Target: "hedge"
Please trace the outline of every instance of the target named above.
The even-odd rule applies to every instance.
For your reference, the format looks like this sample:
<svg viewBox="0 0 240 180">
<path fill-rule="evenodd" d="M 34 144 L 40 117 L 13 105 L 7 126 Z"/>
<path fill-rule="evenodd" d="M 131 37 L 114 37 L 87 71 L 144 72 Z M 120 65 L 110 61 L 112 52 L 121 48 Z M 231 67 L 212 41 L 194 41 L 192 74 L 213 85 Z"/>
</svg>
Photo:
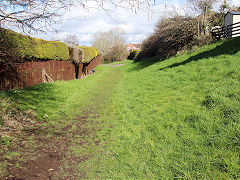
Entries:
<svg viewBox="0 0 240 180">
<path fill-rule="evenodd" d="M 131 49 L 130 54 L 127 59 L 131 60 L 135 60 L 134 59 L 140 51 L 141 50 L 132 50 Z"/>
<path fill-rule="evenodd" d="M 94 47 L 79 46 L 76 46 L 84 50 L 84 56 L 83 63 L 87 63 L 89 62 L 99 54 L 98 50 Z"/>
<path fill-rule="evenodd" d="M 70 61 L 71 61 L 75 64 L 79 64 L 83 62 L 83 57 L 84 59 L 83 54 L 84 56 L 84 50 L 82 48 L 75 46 L 74 47 L 70 46 L 69 47 L 69 57 Z"/>
<path fill-rule="evenodd" d="M 8 57 L 19 58 L 30 60 L 28 59 L 34 59 L 55 60 L 68 60 L 69 58 L 69 53 L 68 46 L 65 44 L 60 42 L 54 41 L 48 41 L 27 36 L 20 33 L 17 33 L 13 31 L 1 28 L 0 29 L 0 54 L 3 58 L 4 56 Z"/>
</svg>

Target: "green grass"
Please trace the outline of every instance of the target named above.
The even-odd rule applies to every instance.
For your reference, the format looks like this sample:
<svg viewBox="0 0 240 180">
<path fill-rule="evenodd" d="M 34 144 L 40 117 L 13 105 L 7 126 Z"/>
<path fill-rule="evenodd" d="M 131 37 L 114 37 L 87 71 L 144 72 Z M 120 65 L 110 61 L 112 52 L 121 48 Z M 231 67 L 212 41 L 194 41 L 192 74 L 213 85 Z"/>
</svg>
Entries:
<svg viewBox="0 0 240 180">
<path fill-rule="evenodd" d="M 111 65 L 123 64 L 127 64 L 132 62 L 132 60 L 122 60 L 124 61 L 120 61 L 109 63 L 105 63 Z"/>
<path fill-rule="evenodd" d="M 134 179 L 132 178 L 145 179 L 151 178 L 158 179 L 240 179 L 240 173 L 240 62 L 240 38 L 221 42 L 206 46 L 194 53 L 171 58 L 165 61 L 158 61 L 157 57 L 150 58 L 136 63 L 127 61 L 127 65 L 119 67 L 98 67 L 99 72 L 84 79 L 65 82 L 59 82 L 48 84 L 43 84 L 19 91 L 1 92 L 2 96 L 6 96 L 19 103 L 19 108 L 23 110 L 28 108 L 35 110 L 39 119 L 57 126 L 62 123 L 70 124 L 75 116 L 83 115 L 88 110 L 94 109 L 88 120 L 96 123 L 97 131 L 85 138 L 92 139 L 92 143 L 82 146 L 78 145 L 84 137 L 73 137 L 71 148 L 77 156 L 90 155 L 90 159 L 74 166 L 77 173 L 86 172 L 87 178 Z M 94 145 L 95 140 L 100 140 L 99 146 Z"/>
<path fill-rule="evenodd" d="M 97 170 L 90 175 L 95 178 L 97 173 L 102 178 L 136 178 L 185 179 L 230 179 L 239 178 L 240 171 L 239 167 L 240 137 L 239 109 L 240 105 L 240 55 L 239 51 L 240 47 L 240 42 L 238 38 L 233 41 L 221 42 L 207 46 L 195 53 L 172 58 L 162 62 L 156 62 L 156 57 L 150 59 L 146 59 L 142 62 L 134 63 L 121 67 L 123 74 L 115 92 L 112 97 L 112 105 L 107 111 L 111 113 L 102 118 L 115 128 L 103 130 L 100 138 L 104 137 L 104 133 L 111 139 L 111 143 L 106 149 L 110 152 L 111 158 L 107 158 L 102 162 L 95 161 L 91 164 L 99 164 L 98 169 L 104 169 L 99 174 Z"/>
</svg>

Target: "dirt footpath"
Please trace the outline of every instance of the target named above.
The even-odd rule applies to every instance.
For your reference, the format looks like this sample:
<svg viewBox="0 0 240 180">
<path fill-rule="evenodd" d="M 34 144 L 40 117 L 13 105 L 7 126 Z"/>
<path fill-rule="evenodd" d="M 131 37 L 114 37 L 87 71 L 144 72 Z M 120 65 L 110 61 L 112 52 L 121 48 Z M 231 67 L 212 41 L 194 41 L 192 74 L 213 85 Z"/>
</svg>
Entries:
<svg viewBox="0 0 240 180">
<path fill-rule="evenodd" d="M 103 151 L 100 145 L 101 139 L 96 138 L 96 134 L 102 127 L 107 125 L 102 122 L 97 121 L 100 115 L 99 115 L 107 104 L 113 89 L 117 82 L 120 76 L 119 70 L 114 68 L 111 73 L 106 75 L 106 78 L 100 81 L 93 90 L 89 90 L 90 101 L 81 114 L 72 119 L 66 119 L 67 124 L 63 127 L 50 125 L 39 125 L 39 127 L 22 133 L 18 140 L 19 142 L 12 146 L 9 150 L 13 152 L 17 152 L 21 155 L 14 159 L 10 158 L 0 159 L 6 161 L 8 165 L 6 174 L 2 176 L 0 174 L 0 179 L 17 180 L 65 180 L 88 179 L 87 173 L 92 169 L 88 167 L 81 166 L 82 163 L 87 161 L 95 156 L 95 152 L 91 153 L 88 148 L 94 149 L 95 148 L 100 148 L 99 152 Z M 122 66 L 121 64 L 113 66 Z"/>
</svg>

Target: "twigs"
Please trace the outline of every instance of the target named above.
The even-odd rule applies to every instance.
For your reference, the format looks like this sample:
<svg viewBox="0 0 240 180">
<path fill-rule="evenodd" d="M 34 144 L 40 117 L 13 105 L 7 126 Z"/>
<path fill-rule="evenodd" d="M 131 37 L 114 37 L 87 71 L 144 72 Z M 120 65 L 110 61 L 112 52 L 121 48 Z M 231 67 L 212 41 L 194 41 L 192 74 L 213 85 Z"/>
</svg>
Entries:
<svg viewBox="0 0 240 180">
<path fill-rule="evenodd" d="M 111 17 L 111 11 L 116 8 L 122 8 L 131 10 L 133 12 L 137 13 L 140 9 L 148 14 L 148 16 L 151 11 L 151 0 L 85 0 L 87 1 L 79 0 L 65 0 L 67 1 L 59 0 L 10 0 L 2 0 L 0 3 L 0 27 L 16 27 L 22 30 L 23 32 L 28 33 L 32 31 L 38 31 L 42 32 L 50 29 L 55 30 L 52 25 L 62 22 L 61 16 L 68 10 L 73 6 L 79 6 L 86 10 L 93 8 L 102 10 L 106 13 Z"/>
</svg>

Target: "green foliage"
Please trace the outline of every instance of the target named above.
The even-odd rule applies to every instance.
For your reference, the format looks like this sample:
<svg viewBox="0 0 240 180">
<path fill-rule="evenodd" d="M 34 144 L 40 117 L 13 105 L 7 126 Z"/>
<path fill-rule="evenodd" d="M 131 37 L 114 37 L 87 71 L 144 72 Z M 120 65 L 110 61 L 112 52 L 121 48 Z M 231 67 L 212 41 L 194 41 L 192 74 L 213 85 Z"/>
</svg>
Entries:
<svg viewBox="0 0 240 180">
<path fill-rule="evenodd" d="M 10 146 L 11 144 L 12 139 L 8 137 L 1 137 L 0 135 L 0 144 L 2 144 L 2 143 L 7 146 Z"/>
<path fill-rule="evenodd" d="M 54 122 L 56 126 L 60 126 L 64 123 L 72 126 L 76 122 L 82 121 L 81 117 L 89 115 L 89 119 L 84 119 L 84 125 L 80 129 L 76 127 L 75 131 L 81 132 L 90 128 L 85 125 L 88 121 L 95 126 L 94 131 L 85 137 L 79 135 L 71 136 L 71 148 L 77 156 L 82 157 L 86 155 L 89 159 L 73 165 L 76 172 L 85 173 L 86 179 L 196 179 L 239 179 L 240 171 L 239 166 L 240 158 L 240 90 L 239 86 L 240 76 L 240 38 L 216 43 L 204 47 L 197 52 L 171 58 L 166 61 L 156 61 L 160 59 L 156 57 L 138 62 L 130 63 L 120 67 L 100 66 L 97 74 L 81 80 L 43 84 L 19 91 L 6 93 L 7 96 L 19 103 L 20 107 L 24 109 L 34 109 L 41 118 L 45 118 L 45 127 Z M 82 143 L 86 138 L 99 140 L 98 146 L 93 143 Z"/>
<path fill-rule="evenodd" d="M 1 28 L 0 29 L 0 37 L 1 43 L 0 48 L 1 52 L 1 56 L 5 56 L 15 58 L 35 59 L 39 59 L 62 60 L 67 60 L 69 59 L 69 55 L 68 46 L 65 44 L 60 42 L 52 41 L 47 41 L 40 39 L 34 38 L 9 30 Z"/>
<path fill-rule="evenodd" d="M 130 54 L 127 59 L 131 60 L 135 60 L 134 59 L 140 51 L 141 50 L 132 50 L 131 49 Z"/>
<path fill-rule="evenodd" d="M 89 62 L 99 54 L 98 50 L 94 47 L 79 46 L 78 47 L 84 50 L 84 56 L 83 63 L 87 63 Z"/>
</svg>

